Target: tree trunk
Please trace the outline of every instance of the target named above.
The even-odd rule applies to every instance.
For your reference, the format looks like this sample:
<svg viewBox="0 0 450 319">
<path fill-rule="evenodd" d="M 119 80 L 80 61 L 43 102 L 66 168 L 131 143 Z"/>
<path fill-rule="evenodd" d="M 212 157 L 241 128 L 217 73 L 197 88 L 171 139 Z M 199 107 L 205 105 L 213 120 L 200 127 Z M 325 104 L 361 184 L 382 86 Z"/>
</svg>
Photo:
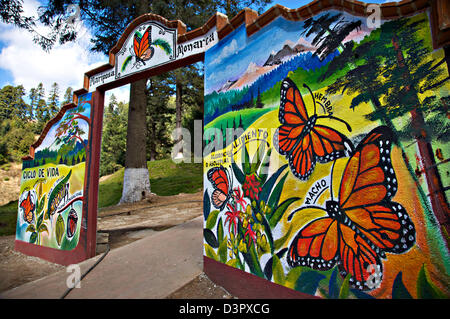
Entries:
<svg viewBox="0 0 450 319">
<path fill-rule="evenodd" d="M 179 73 L 177 71 L 176 80 L 176 128 L 177 132 L 181 132 L 182 122 L 182 84 L 179 77 L 180 77 Z M 183 148 L 180 148 L 179 152 L 176 156 L 176 159 L 180 159 L 183 158 Z M 175 143 L 176 144 L 180 142 L 181 138 L 181 136 L 177 136 Z"/>
<path fill-rule="evenodd" d="M 147 102 L 146 95 L 146 80 L 144 79 L 130 84 L 130 98 L 128 115 L 128 119 L 125 167 L 122 197 L 119 203 L 128 203 L 142 200 L 147 195 L 151 193 L 150 188 L 150 184 L 146 158 L 146 133 L 147 129 L 146 120 L 146 106 Z"/>
<path fill-rule="evenodd" d="M 414 128 L 415 135 L 419 153 L 424 166 L 424 172 L 425 178 L 428 188 L 431 206 L 436 218 L 442 227 L 450 234 L 449 208 L 435 160 L 433 151 L 427 133 L 424 129 L 425 121 L 422 112 L 417 107 L 420 103 L 417 97 L 417 102 L 414 108 L 410 111 L 412 128 Z M 399 42 L 395 34 L 392 39 L 392 43 L 396 52 L 397 60 L 399 66 L 403 71 L 404 77 L 407 83 L 409 83 L 410 74 L 406 64 L 405 63 L 403 53 L 399 46 Z M 406 93 L 414 88 L 407 84 L 404 89 Z"/>
</svg>

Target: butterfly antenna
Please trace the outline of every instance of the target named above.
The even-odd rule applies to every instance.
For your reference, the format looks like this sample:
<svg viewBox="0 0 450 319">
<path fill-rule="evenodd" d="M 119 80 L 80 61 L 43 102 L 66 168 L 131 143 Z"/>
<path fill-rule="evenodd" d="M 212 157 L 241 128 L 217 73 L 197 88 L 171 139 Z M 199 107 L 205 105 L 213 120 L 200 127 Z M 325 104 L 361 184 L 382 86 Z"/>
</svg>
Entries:
<svg viewBox="0 0 450 319">
<path fill-rule="evenodd" d="M 316 116 L 316 104 L 314 96 L 312 91 L 309 87 L 309 86 L 304 83 L 303 86 L 308 89 L 311 95 L 313 101 L 314 109 L 314 113 Z"/>
<path fill-rule="evenodd" d="M 290 214 L 287 219 L 289 221 L 291 221 L 294 214 L 302 210 L 310 208 L 320 209 L 321 210 L 326 211 L 325 209 L 319 206 L 311 205 L 307 205 L 309 206 L 304 206 L 298 209 L 297 209 Z"/>
<path fill-rule="evenodd" d="M 334 160 L 332 165 L 330 177 L 330 192 L 331 200 L 335 201 L 334 200 L 333 195 L 333 181 L 334 169 L 336 162 L 336 160 Z"/>
</svg>

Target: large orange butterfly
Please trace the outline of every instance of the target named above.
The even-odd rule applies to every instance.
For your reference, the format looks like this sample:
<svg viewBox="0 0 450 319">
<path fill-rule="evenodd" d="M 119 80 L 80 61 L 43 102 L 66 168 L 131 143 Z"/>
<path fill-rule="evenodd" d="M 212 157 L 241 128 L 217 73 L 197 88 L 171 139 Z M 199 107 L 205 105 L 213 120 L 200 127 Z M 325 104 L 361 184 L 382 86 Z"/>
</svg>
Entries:
<svg viewBox="0 0 450 319">
<path fill-rule="evenodd" d="M 24 220 L 30 223 L 33 221 L 34 216 L 35 204 L 32 202 L 31 197 L 31 192 L 29 191 L 27 196 L 20 204 L 20 206 L 23 210 L 23 216 Z"/>
<path fill-rule="evenodd" d="M 314 100 L 314 115 L 309 116 L 301 94 L 295 83 L 290 79 L 286 77 L 281 84 L 279 116 L 279 120 L 281 124 L 278 128 L 274 136 L 274 143 L 279 153 L 288 159 L 291 170 L 296 177 L 302 180 L 308 179 L 314 169 L 317 160 L 321 163 L 326 163 L 338 158 L 347 156 L 352 152 L 353 148 L 352 144 L 347 137 L 332 128 L 322 125 L 316 125 L 316 120 L 326 118 L 333 119 L 344 123 L 349 131 L 351 131 L 350 125 L 344 121 L 331 115 L 323 116 L 316 115 L 316 106 Z M 304 86 L 309 89 L 305 84 Z"/>
<path fill-rule="evenodd" d="M 287 261 L 291 267 L 300 266 L 306 266 L 318 270 L 328 270 L 338 264 L 339 270 L 343 277 L 350 273 L 350 284 L 361 290 L 369 290 L 375 288 L 373 284 L 373 270 L 378 269 L 378 285 L 382 279 L 382 265 L 381 258 L 386 258 L 385 252 L 400 254 L 410 249 L 415 244 L 415 227 L 405 209 L 401 204 L 391 201 L 397 190 L 397 181 L 390 157 L 392 132 L 387 126 L 380 126 L 369 133 L 360 143 L 346 165 L 342 177 L 337 201 L 332 199 L 325 202 L 326 208 L 307 205 L 295 211 L 288 217 L 289 221 L 295 213 L 303 209 L 316 208 L 326 211 L 328 216 L 315 219 L 302 228 L 289 246 Z"/>
<path fill-rule="evenodd" d="M 214 190 L 211 196 L 212 202 L 214 207 L 220 210 L 224 208 L 231 196 L 232 186 L 232 181 L 227 169 L 222 166 L 218 167 L 214 167 L 209 170 L 207 174 L 207 178 L 211 183 L 214 188 Z"/>
<path fill-rule="evenodd" d="M 143 63 L 145 65 L 145 61 L 151 59 L 154 53 L 154 49 L 151 45 L 152 41 L 151 40 L 151 30 L 152 30 L 151 26 L 149 26 L 141 37 L 137 31 L 134 35 L 133 47 L 136 59 L 136 63 L 139 62 Z"/>
</svg>

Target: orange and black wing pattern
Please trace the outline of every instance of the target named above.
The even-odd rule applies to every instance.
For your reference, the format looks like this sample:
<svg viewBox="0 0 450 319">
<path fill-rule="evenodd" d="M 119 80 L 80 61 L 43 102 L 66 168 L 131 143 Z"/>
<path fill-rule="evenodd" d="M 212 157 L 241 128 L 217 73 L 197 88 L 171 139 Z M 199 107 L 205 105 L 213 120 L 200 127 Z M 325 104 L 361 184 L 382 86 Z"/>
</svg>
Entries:
<svg viewBox="0 0 450 319">
<path fill-rule="evenodd" d="M 220 210 L 224 208 L 229 199 L 231 195 L 231 187 L 232 187 L 227 170 L 222 166 L 218 167 L 214 167 L 209 170 L 207 174 L 207 177 L 214 189 L 211 196 L 212 202 L 214 207 Z"/>
<path fill-rule="evenodd" d="M 317 162 L 326 163 L 341 157 L 347 156 L 347 150 L 352 149 L 352 144 L 344 135 L 329 127 L 322 125 L 315 125 L 316 115 L 309 117 L 303 98 L 296 84 L 291 79 L 285 78 L 281 85 L 280 97 L 279 120 L 281 124 L 276 131 L 274 138 L 274 144 L 281 155 L 285 155 L 289 162 L 290 169 L 295 176 L 301 180 L 307 180 L 312 173 Z"/>
<path fill-rule="evenodd" d="M 27 196 L 20 204 L 20 206 L 23 210 L 23 217 L 26 222 L 31 223 L 33 220 L 34 216 L 35 204 L 32 202 L 31 197 L 31 192 L 28 192 Z"/>
<path fill-rule="evenodd" d="M 147 49 L 148 50 L 149 50 L 151 43 L 151 26 L 149 26 L 141 37 L 140 37 L 138 33 L 135 33 L 134 36 L 133 47 L 135 55 L 138 60 L 146 60 Z"/>
<path fill-rule="evenodd" d="M 340 273 L 344 277 L 350 274 L 349 283 L 360 290 L 369 290 L 374 288 L 371 277 L 376 269 L 377 273 L 376 279 L 381 283 L 383 266 L 381 258 L 386 258 L 386 252 L 401 254 L 410 249 L 415 244 L 415 227 L 404 207 L 398 203 L 391 201 L 397 190 L 397 180 L 391 161 L 392 132 L 387 126 L 380 126 L 369 133 L 359 144 L 355 151 L 346 164 L 339 189 L 338 201 L 331 200 L 326 202 L 326 211 L 329 217 L 323 217 L 312 221 L 300 230 L 290 245 L 287 260 L 291 267 L 302 265 L 319 270 L 329 269 L 338 263 Z"/>
</svg>

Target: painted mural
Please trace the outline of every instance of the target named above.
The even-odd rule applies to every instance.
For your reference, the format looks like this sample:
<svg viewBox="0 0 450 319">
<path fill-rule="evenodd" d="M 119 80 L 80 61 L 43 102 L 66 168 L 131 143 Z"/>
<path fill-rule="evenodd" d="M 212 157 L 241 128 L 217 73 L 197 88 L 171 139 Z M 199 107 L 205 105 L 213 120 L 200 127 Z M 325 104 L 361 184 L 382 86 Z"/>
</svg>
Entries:
<svg viewBox="0 0 450 319">
<path fill-rule="evenodd" d="M 91 104 L 92 93 L 80 96 L 77 106 L 67 110 L 58 122 L 52 125 L 42 142 L 35 150 L 34 159 L 23 161 L 22 173 L 16 232 L 16 240 L 62 250 L 73 250 L 77 245 L 79 240 L 82 218 L 86 159 L 88 152 L 88 137 L 90 124 Z"/>
<path fill-rule="evenodd" d="M 177 34 L 176 29 L 170 29 L 157 22 L 153 21 L 139 25 L 135 30 L 128 38 L 119 52 L 115 56 L 116 61 L 115 78 L 120 78 L 143 70 L 170 62 L 175 59 L 175 53 Z"/>
<path fill-rule="evenodd" d="M 303 21 L 294 22 L 279 17 L 248 38 L 244 24 L 205 53 L 205 75 L 204 240 L 204 255 L 218 261 L 295 290 L 324 298 L 448 298 L 450 294 L 450 267 L 447 226 L 450 177 L 449 154 L 449 82 L 448 59 L 443 49 L 433 50 L 428 13 L 422 13 L 411 17 L 382 22 L 378 28 L 369 28 L 363 18 L 332 10 Z"/>
</svg>

